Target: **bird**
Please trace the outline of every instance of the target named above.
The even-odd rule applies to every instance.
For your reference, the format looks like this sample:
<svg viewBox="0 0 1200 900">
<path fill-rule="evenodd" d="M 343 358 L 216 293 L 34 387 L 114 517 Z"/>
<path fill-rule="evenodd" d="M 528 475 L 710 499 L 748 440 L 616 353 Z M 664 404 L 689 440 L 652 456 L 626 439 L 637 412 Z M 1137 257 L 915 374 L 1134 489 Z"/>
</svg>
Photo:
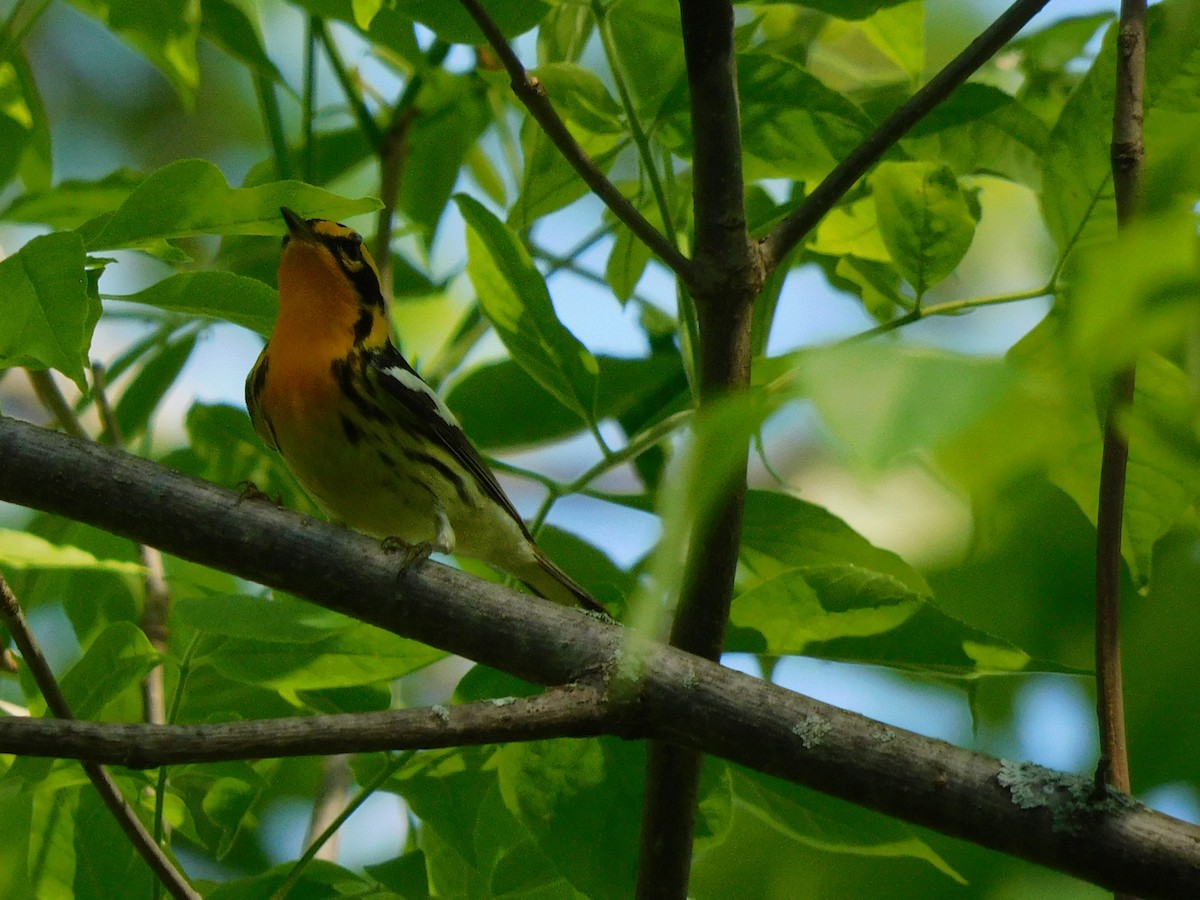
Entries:
<svg viewBox="0 0 1200 900">
<path fill-rule="evenodd" d="M 286 227 L 278 273 L 280 308 L 274 329 L 246 380 L 246 405 L 258 436 L 281 456 L 302 487 L 331 519 L 384 540 L 386 546 L 403 548 L 408 556 L 403 568 L 435 551 L 475 558 L 518 579 L 540 597 L 604 614 L 606 609 L 544 554 L 494 475 L 441 398 L 417 373 L 393 343 L 377 267 L 360 234 L 343 224 L 317 218 L 306 219 L 290 209 L 280 208 Z"/>
</svg>

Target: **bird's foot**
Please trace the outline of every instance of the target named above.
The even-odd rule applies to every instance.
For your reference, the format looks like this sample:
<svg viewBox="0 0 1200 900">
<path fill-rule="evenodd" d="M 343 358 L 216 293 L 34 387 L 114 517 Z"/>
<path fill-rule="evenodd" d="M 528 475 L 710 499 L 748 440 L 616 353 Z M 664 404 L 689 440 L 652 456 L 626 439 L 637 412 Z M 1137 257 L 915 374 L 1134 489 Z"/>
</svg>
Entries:
<svg viewBox="0 0 1200 900">
<path fill-rule="evenodd" d="M 432 553 L 440 548 L 427 541 L 412 544 L 394 535 L 383 539 L 381 546 L 384 552 L 402 554 L 402 562 L 399 572 L 403 576 L 416 563 L 426 561 Z"/>
<path fill-rule="evenodd" d="M 241 490 L 237 503 L 239 504 L 247 500 L 272 502 L 275 506 L 283 507 L 282 495 L 272 498 L 258 487 L 253 481 L 246 480 L 238 483 L 238 486 Z"/>
</svg>

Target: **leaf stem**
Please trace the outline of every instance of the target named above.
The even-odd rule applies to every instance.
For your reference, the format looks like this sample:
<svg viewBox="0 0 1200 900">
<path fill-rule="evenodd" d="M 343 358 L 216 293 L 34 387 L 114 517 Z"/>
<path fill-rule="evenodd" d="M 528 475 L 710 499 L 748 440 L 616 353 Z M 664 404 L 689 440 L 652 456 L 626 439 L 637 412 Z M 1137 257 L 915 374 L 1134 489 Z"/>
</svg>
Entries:
<svg viewBox="0 0 1200 900">
<path fill-rule="evenodd" d="M 255 74 L 255 87 L 265 128 L 271 144 L 277 179 L 287 180 L 293 177 L 290 159 L 274 82 L 268 75 L 260 72 Z"/>
<path fill-rule="evenodd" d="M 514 92 L 566 160 L 609 209 L 670 268 L 687 281 L 694 273 L 694 265 L 645 218 L 605 175 L 572 136 L 550 101 L 543 86 L 529 76 L 513 49 L 480 0 L 460 0 L 461 4 L 475 21 L 496 53 L 508 74 Z"/>
<path fill-rule="evenodd" d="M 864 341 L 931 317 L 950 315 L 988 306 L 999 305 L 1037 298 L 1053 294 L 1056 288 L 1055 284 L 1057 279 L 1055 274 L 1048 284 L 1037 288 L 995 295 L 987 297 L 961 299 L 928 306 L 919 306 L 899 317 L 839 341 L 843 344 Z"/>
<path fill-rule="evenodd" d="M 344 823 L 357 811 L 370 795 L 377 790 L 397 771 L 415 755 L 415 751 L 410 750 L 399 754 L 378 772 L 329 824 L 309 845 L 290 871 L 284 881 L 272 896 L 272 900 L 283 900 L 298 882 L 304 871 L 316 856 L 319 851 L 333 836 Z"/>
<path fill-rule="evenodd" d="M 186 900 L 200 900 L 200 894 L 193 889 L 156 843 L 105 768 L 97 763 L 81 762 L 83 768 L 107 807 L 138 852 L 174 897 Z M 4 578 L 0 573 L 0 617 L 19 650 L 52 715 L 60 719 L 74 719 L 73 715 L 60 687 L 31 630 L 15 597 Z"/>
<path fill-rule="evenodd" d="M 320 19 L 316 16 L 309 16 L 306 39 L 301 129 L 303 145 L 302 144 L 301 174 L 304 181 L 311 183 L 313 176 L 314 165 L 313 126 L 317 72 L 316 44 L 320 26 Z"/>
<path fill-rule="evenodd" d="M 640 122 L 636 108 L 626 82 L 609 25 L 608 17 L 602 0 L 592 0 L 591 9 L 597 24 L 597 30 L 614 82 L 628 121 L 630 131 L 642 163 L 642 169 L 650 184 L 663 224 L 665 235 L 670 244 L 677 248 L 679 243 L 671 210 L 647 135 Z"/>
<path fill-rule="evenodd" d="M 314 17 L 315 33 L 325 49 L 326 56 L 358 124 L 371 146 L 379 152 L 383 145 L 384 136 L 378 124 L 367 108 L 348 71 L 338 52 L 337 48 L 324 21 L 318 17 Z"/>
</svg>

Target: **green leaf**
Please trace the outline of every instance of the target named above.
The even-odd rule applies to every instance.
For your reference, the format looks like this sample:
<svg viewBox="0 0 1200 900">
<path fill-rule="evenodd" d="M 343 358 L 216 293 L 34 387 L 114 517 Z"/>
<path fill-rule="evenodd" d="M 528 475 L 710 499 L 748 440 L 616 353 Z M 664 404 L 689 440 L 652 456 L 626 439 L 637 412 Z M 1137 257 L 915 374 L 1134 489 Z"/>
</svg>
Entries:
<svg viewBox="0 0 1200 900">
<path fill-rule="evenodd" d="M 169 311 L 208 316 L 240 325 L 265 337 L 269 336 L 278 313 L 278 297 L 276 291 L 259 280 L 219 270 L 176 273 L 137 293 L 112 298 L 146 305 Z"/>
<path fill-rule="evenodd" d="M 1194 428 L 1200 414 L 1193 380 L 1172 362 L 1154 354 L 1148 354 L 1139 359 L 1134 404 L 1121 424 L 1127 433 L 1130 445 L 1123 516 L 1123 549 L 1136 585 L 1144 591 L 1149 587 L 1154 550 L 1158 542 L 1191 514 L 1200 490 L 1200 441 Z"/>
<path fill-rule="evenodd" d="M 213 853 L 219 861 L 229 854 L 251 811 L 270 785 L 270 781 L 250 764 L 240 765 L 241 777 L 223 776 L 216 779 L 203 796 L 202 808 L 209 821 L 220 829 L 219 839 Z M 276 762 L 267 764 L 273 767 Z"/>
<path fill-rule="evenodd" d="M 201 0 L 161 0 L 149 4 L 140 0 L 71 0 L 72 4 L 84 12 L 95 17 L 158 68 L 172 85 L 186 108 L 192 109 L 199 84 L 199 71 L 196 55 L 196 46 L 200 28 Z"/>
<path fill-rule="evenodd" d="M 231 680 L 276 690 L 286 698 L 295 698 L 295 692 L 359 686 L 391 680 L 424 667 L 446 656 L 445 652 L 397 636 L 362 623 L 315 642 L 304 639 L 294 642 L 240 638 L 227 638 L 210 654 L 209 661 L 218 672 Z"/>
<path fill-rule="evenodd" d="M 692 419 L 690 438 L 679 458 L 669 470 L 658 497 L 657 510 L 662 523 L 662 533 L 647 569 L 651 577 L 643 579 L 630 603 L 632 614 L 626 621 L 629 627 L 655 634 L 664 613 L 663 594 L 674 599 L 683 580 L 689 536 L 698 525 L 711 521 L 718 502 L 744 474 L 750 439 L 786 399 L 778 393 L 752 389 L 702 407 Z M 632 506 L 640 505 L 636 497 L 627 501 Z"/>
<path fill-rule="evenodd" d="M 77 547 L 54 544 L 32 533 L 0 528 L 0 568 L 17 569 L 67 569 L 103 571 L 134 575 L 144 574 L 143 567 L 134 563 L 109 559 L 98 559 L 92 554 Z"/>
<path fill-rule="evenodd" d="M 75 836 L 81 788 L 77 785 L 66 786 L 49 779 L 33 792 L 29 838 L 28 865 L 31 881 L 36 897 L 48 900 L 75 900 L 74 884 L 76 867 Z"/>
<path fill-rule="evenodd" d="M 915 156 L 936 163 L 946 163 L 957 175 L 980 174 L 996 174 L 1036 190 L 1040 189 L 1042 172 L 1041 158 L 1048 140 L 1049 130 L 1030 110 L 1007 93 L 991 85 L 967 82 L 910 131 L 904 142 L 905 149 Z"/>
<path fill-rule="evenodd" d="M 117 401 L 114 412 L 122 438 L 132 438 L 147 430 L 151 418 L 167 392 L 175 383 L 195 348 L 197 337 L 194 333 L 165 344 L 149 357 Z"/>
<path fill-rule="evenodd" d="M 499 220 L 474 199 L 460 194 L 455 200 L 468 226 L 468 271 L 482 308 L 515 360 L 543 387 L 586 422 L 593 422 L 599 368 L 596 359 L 558 320 L 543 277 L 533 264 L 521 241 Z"/>
<path fill-rule="evenodd" d="M 337 19 L 362 28 L 359 16 L 373 6 L 379 7 L 370 21 L 370 29 L 364 29 L 370 38 L 381 42 L 404 55 L 397 39 L 398 33 L 406 29 L 411 44 L 411 22 L 417 21 L 448 42 L 475 46 L 486 44 L 486 40 L 470 16 L 456 0 L 389 0 L 383 6 L 372 0 L 299 0 L 298 5 L 318 16 Z M 511 38 L 528 31 L 546 15 L 549 7 L 543 0 L 489 0 L 486 9 L 504 35 Z"/>
<path fill-rule="evenodd" d="M 179 600 L 172 608 L 173 621 L 209 634 L 274 643 L 294 645 L 315 644 L 340 632 L 358 628 L 360 623 L 341 614 L 283 594 L 276 594 L 268 598 L 259 598 L 243 595 L 201 595 Z"/>
<path fill-rule="evenodd" d="M 920 162 L 907 163 L 885 162 L 878 166 L 871 178 L 871 183 L 881 236 L 902 276 L 912 285 L 918 300 L 933 286 L 952 272 L 970 247 L 980 215 L 978 205 L 962 191 L 952 171 L 947 166 Z"/>
<path fill-rule="evenodd" d="M 249 188 L 230 188 L 218 167 L 204 160 L 186 159 L 169 164 L 148 176 L 112 215 L 93 220 L 80 229 L 90 250 L 144 247 L 158 240 L 205 234 L 281 234 L 286 230 L 278 209 L 287 205 L 303 216 L 336 219 L 367 213 L 379 208 L 379 201 L 367 198 L 350 200 L 309 185 L 294 181 L 280 181 Z"/>
<path fill-rule="evenodd" d="M 1154 548 L 1158 541 L 1190 513 L 1200 490 L 1200 442 L 1194 424 L 1200 417 L 1200 409 L 1191 380 L 1174 364 L 1155 354 L 1144 354 L 1138 361 L 1134 405 L 1119 422 L 1129 441 L 1121 549 L 1136 587 L 1143 592 L 1149 587 Z M 1091 415 L 1076 416 L 1076 443 L 1072 452 L 1055 461 L 1051 474 L 1052 480 L 1071 496 L 1094 525 L 1097 519 L 1102 436 L 1093 407 Z"/>
<path fill-rule="evenodd" d="M 472 19 L 457 0 L 396 0 L 396 11 L 418 22 L 430 29 L 447 42 L 480 45 L 487 42 Z M 487 11 L 505 37 L 514 37 L 531 29 L 548 13 L 550 6 L 542 0 L 488 0 Z"/>
<path fill-rule="evenodd" d="M 511 358 L 479 366 L 455 383 L 445 400 L 475 444 L 483 449 L 498 450 L 536 445 L 566 438 L 582 430 L 584 423 Z M 626 359 L 604 356 L 597 357 L 599 379 L 595 413 L 596 419 L 619 418 L 644 402 L 658 410 L 667 410 L 688 389 L 678 356 L 670 351 L 639 359 Z"/>
<path fill-rule="evenodd" d="M 734 801 L 738 808 L 754 816 L 784 836 L 807 847 L 832 853 L 877 857 L 912 858 L 926 862 L 945 875 L 962 885 L 968 884 L 938 853 L 916 835 L 910 826 L 893 819 L 784 781 L 739 767 L 733 767 Z"/>
<path fill-rule="evenodd" d="M 497 754 L 500 790 L 506 807 L 527 827 L 543 850 L 577 889 L 598 900 L 633 896 L 636 875 L 637 828 L 623 810 L 637 807 L 641 796 L 632 780 L 621 777 L 637 770 L 633 758 L 640 755 L 638 748 L 613 740 L 585 739 L 528 742 L 503 746 Z"/>
<path fill-rule="evenodd" d="M 435 896 L 472 897 L 497 896 L 492 884 L 494 869 L 505 859 L 527 847 L 537 851 L 527 830 L 515 819 L 500 799 L 493 748 L 464 747 L 426 751 L 410 759 L 385 785 L 385 789 L 399 793 L 422 824 L 419 838 L 426 860 L 430 893 Z M 388 757 L 359 757 L 354 767 L 359 783 L 372 779 L 380 766 L 390 763 Z M 545 856 L 525 853 L 523 868 L 528 876 L 556 874 Z"/>
<path fill-rule="evenodd" d="M 598 75 L 578 64 L 567 62 L 548 62 L 540 65 L 530 72 L 540 83 L 559 112 L 567 122 L 578 126 L 591 134 L 624 134 L 623 111 Z"/>
<path fill-rule="evenodd" d="M 378 890 L 378 886 L 358 874 L 327 860 L 314 859 L 305 868 L 299 879 L 292 884 L 288 896 L 307 898 L 359 897 L 375 900 L 394 900 L 393 895 Z M 205 894 L 206 900 L 265 900 L 275 895 L 296 866 L 296 861 L 287 861 L 258 874 L 221 883 Z M 403 898 L 427 897 L 427 894 L 401 894 Z"/>
<path fill-rule="evenodd" d="M 1121 231 L 1120 238 L 1083 248 L 1076 256 L 1067 289 L 1067 331 L 1070 352 L 1101 374 L 1135 361 L 1144 350 L 1174 350 L 1195 325 L 1200 295 L 1200 265 L 1196 253 L 1196 217 L 1189 209 L 1162 218 L 1140 219 Z"/>
<path fill-rule="evenodd" d="M 1069 98 L 1051 134 L 1044 159 L 1042 205 L 1047 224 L 1064 257 L 1074 247 L 1116 238 L 1116 209 L 1111 177 L 1110 144 L 1115 86 L 1116 28 L 1110 28 L 1098 57 L 1074 94 Z M 1200 55 L 1193 36 L 1200 25 L 1200 9 L 1193 1 L 1157 4 L 1147 16 L 1146 119 L 1148 135 L 1159 131 L 1157 118 L 1181 110 L 1194 110 L 1196 89 L 1200 81 Z"/>
<path fill-rule="evenodd" d="M 680 98 L 685 85 L 684 51 L 680 38 L 681 22 L 678 4 L 653 0 L 622 0 L 609 6 L 606 17 L 616 49 L 617 63 L 628 73 L 652 73 L 652 77 L 634 77 L 626 80 L 644 129 L 653 134 L 669 97 Z"/>
<path fill-rule="evenodd" d="M 606 278 L 615 296 L 623 303 L 630 299 L 651 258 L 651 251 L 624 223 L 619 223 L 615 230 L 615 239 L 606 264 Z"/>
<path fill-rule="evenodd" d="M 97 180 L 66 180 L 52 187 L 29 192 L 14 199 L 0 217 L 9 221 L 42 224 L 58 229 L 76 229 L 87 221 L 121 205 L 144 179 L 142 173 L 129 169 L 119 169 Z"/>
<path fill-rule="evenodd" d="M 1116 231 L 1116 213 L 1111 177 L 1110 146 L 1115 82 L 1115 49 L 1111 28 L 1101 52 L 1076 90 L 1067 101 L 1050 135 L 1043 159 L 1041 203 L 1047 226 L 1063 258 L 1075 247 L 1114 239 Z"/>
<path fill-rule="evenodd" d="M 383 0 L 352 0 L 352 7 L 355 23 L 363 31 L 369 30 L 371 23 L 383 6 Z"/>
<path fill-rule="evenodd" d="M 123 693 L 140 691 L 140 683 L 147 673 L 161 661 L 160 655 L 150 644 L 143 632 L 132 622 L 117 622 L 104 629 L 86 650 L 82 658 L 75 663 L 61 679 L 62 690 L 74 715 L 81 719 L 98 719 L 108 705 Z"/>
<path fill-rule="evenodd" d="M 884 9 L 908 2 L 908 0 L 789 0 L 797 5 L 802 6 L 845 19 L 855 20 L 866 18 Z M 750 0 L 748 5 L 752 6 L 776 2 L 776 0 Z"/>
<path fill-rule="evenodd" d="M 227 0 L 202 0 L 201 34 L 206 38 L 252 70 L 278 83 L 285 83 L 283 77 L 264 49 L 261 36 L 254 22 L 237 6 Z"/>
<path fill-rule="evenodd" d="M 867 464 L 878 467 L 915 450 L 935 447 L 965 429 L 1005 395 L 1011 384 L 1010 374 L 1002 362 L 913 347 L 856 344 L 823 348 L 801 354 L 797 368 L 804 392 L 810 397 L 831 433 Z"/>
<path fill-rule="evenodd" d="M 742 548 L 764 556 L 788 568 L 829 564 L 850 564 L 894 578 L 909 590 L 924 596 L 931 595 L 931 590 L 924 577 L 896 554 L 874 546 L 842 520 L 822 507 L 783 493 L 751 489 L 746 496 L 742 537 Z"/>
<path fill-rule="evenodd" d="M 37 369 L 54 368 L 71 378 L 82 391 L 88 391 L 85 374 L 93 330 L 100 313 L 99 299 L 89 290 L 82 242 L 76 234 L 56 233 L 33 238 L 14 255 L 0 262 L 0 295 L 5 298 L 5 314 L 0 317 L 0 367 L 23 366 Z"/>
<path fill-rule="evenodd" d="M 738 66 L 739 90 L 743 105 L 743 154 L 748 179 L 779 177 L 815 181 L 823 177 L 862 141 L 871 128 L 871 122 L 864 113 L 842 95 L 830 89 L 798 64 L 778 57 L 752 53 L 739 55 Z"/>
<path fill-rule="evenodd" d="M 244 482 L 250 481 L 271 498 L 279 497 L 289 505 L 311 515 L 319 515 L 319 511 L 298 485 L 279 455 L 265 449 L 243 408 L 220 404 L 208 405 L 196 402 L 188 412 L 185 423 L 191 444 L 169 454 L 162 460 L 164 464 L 188 473 L 232 488 Z"/>
<path fill-rule="evenodd" d="M 8 58 L 0 62 L 0 189 L 19 174 L 28 189 L 35 190 L 46 188 L 50 181 L 52 164 L 49 125 L 34 76 L 24 56 L 18 48 L 8 47 Z"/>
<path fill-rule="evenodd" d="M 509 213 L 508 226 L 518 230 L 529 228 L 542 217 L 565 207 L 588 193 L 588 188 L 574 168 L 563 157 L 538 124 L 530 120 L 522 129 L 522 146 L 525 162 L 520 193 Z M 628 144 L 628 139 L 618 135 L 608 134 L 596 135 L 577 128 L 572 133 L 580 146 L 602 172 L 608 174 L 620 151 Z"/>
<path fill-rule="evenodd" d="M 407 172 L 420 173 L 420 177 L 401 178 L 399 208 L 417 225 L 423 228 L 427 244 L 431 243 L 439 221 L 460 175 L 464 159 L 491 122 L 486 95 L 478 79 L 469 75 L 452 75 L 441 70 L 426 73 L 426 84 L 420 95 L 419 114 L 413 120 L 408 137 L 404 165 Z"/>
<path fill-rule="evenodd" d="M 1065 671 L 1053 663 L 1035 663 L 1028 654 L 1009 642 L 973 628 L 941 611 L 926 597 L 916 593 L 891 576 L 846 564 L 801 566 L 763 582 L 737 597 L 731 611 L 731 621 L 740 628 L 756 630 L 765 638 L 765 647 L 747 646 L 739 648 L 776 656 L 797 655 L 950 674 L 965 677 L 1024 671 Z"/>
</svg>

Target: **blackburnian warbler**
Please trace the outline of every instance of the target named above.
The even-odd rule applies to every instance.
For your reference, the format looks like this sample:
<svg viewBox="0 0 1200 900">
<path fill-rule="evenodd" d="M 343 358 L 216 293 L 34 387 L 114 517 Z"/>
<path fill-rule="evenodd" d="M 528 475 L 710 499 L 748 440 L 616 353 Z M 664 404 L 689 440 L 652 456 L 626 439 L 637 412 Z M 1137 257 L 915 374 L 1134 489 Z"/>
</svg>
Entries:
<svg viewBox="0 0 1200 900">
<path fill-rule="evenodd" d="M 246 402 L 257 432 L 268 445 L 279 451 L 303 487 L 330 516 L 364 532 L 404 545 L 416 559 L 435 550 L 477 558 L 519 579 L 539 595 L 556 602 L 604 612 L 604 608 L 543 554 L 495 477 L 445 405 L 392 344 L 377 267 L 358 233 L 338 223 L 304 218 L 283 207 L 287 230 L 279 270 L 280 312 L 273 333 L 246 381 Z"/>
</svg>

